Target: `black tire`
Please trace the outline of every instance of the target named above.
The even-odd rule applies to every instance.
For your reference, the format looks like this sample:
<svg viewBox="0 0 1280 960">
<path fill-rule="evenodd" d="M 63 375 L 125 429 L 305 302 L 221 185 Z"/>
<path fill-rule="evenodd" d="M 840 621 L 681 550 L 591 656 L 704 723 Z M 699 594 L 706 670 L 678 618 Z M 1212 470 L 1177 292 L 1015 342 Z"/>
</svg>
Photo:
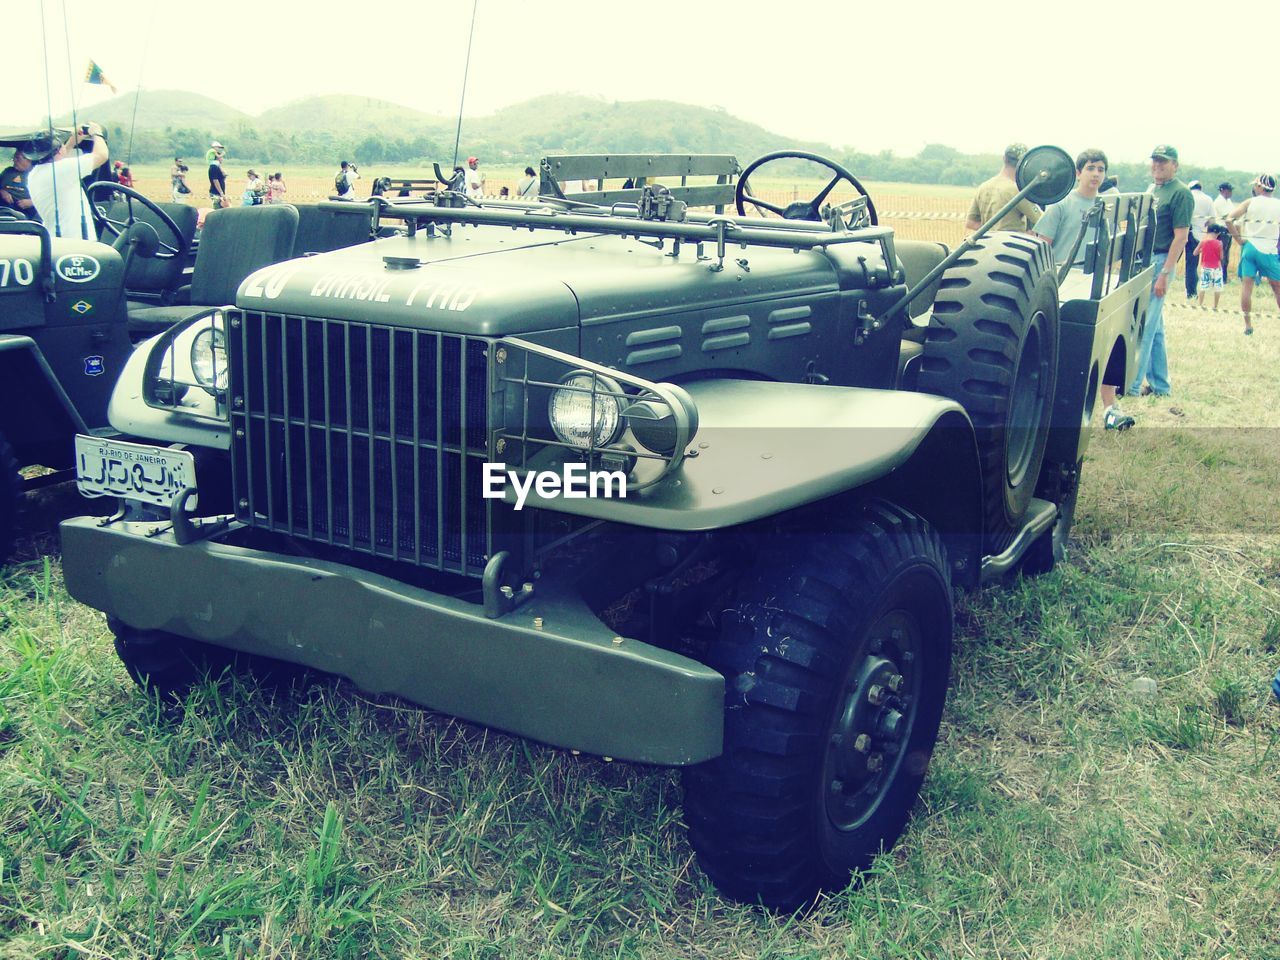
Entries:
<svg viewBox="0 0 1280 960">
<path fill-rule="evenodd" d="M 181 701 L 193 685 L 210 676 L 217 677 L 234 662 L 234 655 L 229 651 L 163 631 L 137 629 L 109 616 L 108 625 L 114 636 L 115 650 L 132 680 L 147 693 L 155 693 L 168 700 Z"/>
<path fill-rule="evenodd" d="M 998 233 L 990 235 L 943 274 L 936 296 L 921 359 L 917 389 L 953 399 L 962 405 L 972 420 L 977 438 L 983 482 L 985 553 L 998 554 L 1010 544 L 1030 505 L 1046 449 L 1057 368 L 1059 333 L 1057 285 L 1049 246 L 1025 235 Z"/>
<path fill-rule="evenodd" d="M 952 636 L 952 600 L 947 559 L 940 539 L 922 519 L 893 505 L 868 504 L 854 531 L 821 537 L 795 537 L 763 551 L 738 587 L 737 598 L 708 654 L 708 663 L 726 676 L 724 751 L 718 758 L 684 771 L 685 811 L 690 840 L 702 869 L 727 897 L 780 910 L 801 908 L 822 889 L 843 888 L 901 835 L 920 790 L 939 727 L 948 682 Z"/>
<path fill-rule="evenodd" d="M 18 462 L 13 450 L 4 435 L 0 433 L 0 564 L 7 563 L 12 552 L 17 522 L 17 518 L 23 495 L 23 483 Z"/>
</svg>

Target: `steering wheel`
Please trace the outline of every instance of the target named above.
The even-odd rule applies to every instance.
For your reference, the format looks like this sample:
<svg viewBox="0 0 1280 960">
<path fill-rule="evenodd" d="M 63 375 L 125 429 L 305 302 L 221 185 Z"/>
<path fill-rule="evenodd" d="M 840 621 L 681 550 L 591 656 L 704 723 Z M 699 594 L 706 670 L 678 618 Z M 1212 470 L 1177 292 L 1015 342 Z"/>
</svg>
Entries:
<svg viewBox="0 0 1280 960">
<path fill-rule="evenodd" d="M 168 243 L 158 237 L 154 249 L 140 248 L 138 252 L 144 256 L 153 256 L 158 259 L 184 258 L 188 248 L 187 240 L 171 217 L 154 202 L 133 188 L 109 181 L 99 181 L 91 184 L 85 190 L 92 207 L 95 221 L 99 227 L 104 241 L 115 245 L 128 236 L 136 223 L 147 223 L 134 215 L 133 202 L 137 201 L 154 215 L 174 242 Z M 125 196 L 128 212 L 127 220 L 116 220 L 108 216 L 96 201 L 97 194 L 105 194 L 108 201 L 117 193 Z"/>
<path fill-rule="evenodd" d="M 877 213 L 869 194 L 853 174 L 837 162 L 817 154 L 801 151 L 778 151 L 763 155 L 752 162 L 740 175 L 735 188 L 735 202 L 738 215 L 747 216 L 745 207 L 748 203 L 760 210 L 768 211 L 784 219 L 818 221 L 825 221 L 823 203 L 835 187 L 843 181 L 848 182 L 859 195 L 858 199 L 836 205 L 828 211 L 838 211 L 847 228 L 878 224 Z M 765 201 L 751 194 L 748 185 L 750 175 L 765 164 L 786 159 L 798 159 L 814 162 L 832 171 L 835 176 L 809 201 L 795 201 L 784 207 Z"/>
</svg>

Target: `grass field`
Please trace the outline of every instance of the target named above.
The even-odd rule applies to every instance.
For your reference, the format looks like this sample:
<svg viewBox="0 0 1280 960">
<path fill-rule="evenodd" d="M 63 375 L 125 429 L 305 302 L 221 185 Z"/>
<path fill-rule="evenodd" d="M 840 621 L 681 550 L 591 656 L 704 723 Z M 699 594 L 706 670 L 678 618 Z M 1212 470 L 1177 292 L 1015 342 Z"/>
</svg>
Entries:
<svg viewBox="0 0 1280 960">
<path fill-rule="evenodd" d="M 85 509 L 66 486 L 44 492 L 0 591 L 0 958 L 483 958 L 568 957 L 829 958 L 1280 959 L 1280 712 L 1266 686 L 1280 659 L 1280 317 L 1261 315 L 1255 337 L 1241 337 L 1237 315 L 1189 309 L 1176 297 L 1166 311 L 1175 396 L 1125 401 L 1139 426 L 1119 436 L 1098 429 L 1089 450 L 1070 561 L 1049 575 L 963 598 L 947 716 L 921 806 L 902 843 L 859 886 L 824 900 L 807 916 L 775 917 L 722 901 L 697 870 L 682 831 L 678 775 L 555 751 L 320 678 L 280 691 L 238 677 L 200 688 L 180 711 L 141 696 L 115 658 L 103 618 L 64 592 L 52 522 Z M 1131 691 L 1138 677 L 1157 681 L 1154 696 Z"/>
<path fill-rule="evenodd" d="M 867 183 L 883 223 L 893 226 L 901 238 L 908 239 L 936 240 L 955 245 L 963 236 L 964 215 L 972 198 L 972 188 L 904 183 Z M 285 200 L 297 203 L 314 203 L 332 194 L 336 167 L 305 166 L 282 169 L 288 189 Z M 784 205 L 796 199 L 807 199 L 820 189 L 823 182 L 781 178 L 753 178 L 753 189 L 761 199 Z M 149 198 L 169 202 L 169 165 L 135 165 L 132 170 L 136 186 Z M 376 176 L 430 177 L 431 171 L 422 166 L 368 165 L 362 171 L 357 193 L 366 197 Z M 264 178 L 277 168 L 231 160 L 224 164 L 229 195 L 237 202 L 250 168 Z M 493 196 L 505 185 L 514 193 L 524 168 L 517 166 L 484 167 L 486 184 Z M 192 191 L 186 201 L 196 206 L 208 206 L 207 179 L 203 164 L 193 164 L 187 179 Z M 842 188 L 831 194 L 834 201 L 846 200 L 852 192 Z"/>
</svg>

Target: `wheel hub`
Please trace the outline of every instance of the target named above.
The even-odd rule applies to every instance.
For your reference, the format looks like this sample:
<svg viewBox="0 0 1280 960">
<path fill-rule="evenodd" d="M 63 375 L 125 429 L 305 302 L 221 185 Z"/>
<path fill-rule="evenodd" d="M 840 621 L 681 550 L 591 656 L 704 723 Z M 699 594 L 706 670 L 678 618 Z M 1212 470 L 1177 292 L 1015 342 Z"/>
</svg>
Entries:
<svg viewBox="0 0 1280 960">
<path fill-rule="evenodd" d="M 827 743 L 824 771 L 827 816 L 838 829 L 853 829 L 872 812 L 892 778 L 909 737 L 915 711 L 917 664 L 921 641 L 919 628 L 905 612 L 895 611 L 885 615 L 870 629 L 868 646 L 853 660 L 837 699 L 836 711 Z"/>
</svg>

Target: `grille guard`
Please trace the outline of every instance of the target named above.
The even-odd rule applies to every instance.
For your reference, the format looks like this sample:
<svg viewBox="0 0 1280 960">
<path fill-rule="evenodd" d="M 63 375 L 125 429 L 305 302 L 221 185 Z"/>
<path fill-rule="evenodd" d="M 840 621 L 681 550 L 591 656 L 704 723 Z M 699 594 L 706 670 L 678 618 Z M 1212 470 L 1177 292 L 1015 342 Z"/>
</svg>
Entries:
<svg viewBox="0 0 1280 960">
<path fill-rule="evenodd" d="M 591 466 L 619 466 L 629 475 L 628 490 L 639 490 L 659 482 L 681 466 L 697 430 L 697 407 L 684 389 L 669 383 L 656 383 L 544 346 L 518 338 L 506 338 L 496 343 L 494 366 L 494 391 L 505 396 L 497 408 L 505 411 L 504 421 L 493 434 L 493 456 L 522 472 L 543 466 L 546 458 L 582 458 Z M 561 440 L 554 434 L 547 411 L 552 394 L 560 390 L 588 394 L 592 396 L 593 414 L 598 397 L 618 397 L 623 428 L 615 442 L 597 445 L 593 434 L 584 448 Z M 658 423 L 670 418 L 673 438 L 669 454 L 648 448 L 635 437 L 632 422 Z M 615 393 L 593 378 L 591 388 L 567 386 L 553 372 L 563 367 L 562 376 L 578 370 L 617 382 L 621 389 Z M 513 452 L 519 458 L 510 463 Z"/>
</svg>

